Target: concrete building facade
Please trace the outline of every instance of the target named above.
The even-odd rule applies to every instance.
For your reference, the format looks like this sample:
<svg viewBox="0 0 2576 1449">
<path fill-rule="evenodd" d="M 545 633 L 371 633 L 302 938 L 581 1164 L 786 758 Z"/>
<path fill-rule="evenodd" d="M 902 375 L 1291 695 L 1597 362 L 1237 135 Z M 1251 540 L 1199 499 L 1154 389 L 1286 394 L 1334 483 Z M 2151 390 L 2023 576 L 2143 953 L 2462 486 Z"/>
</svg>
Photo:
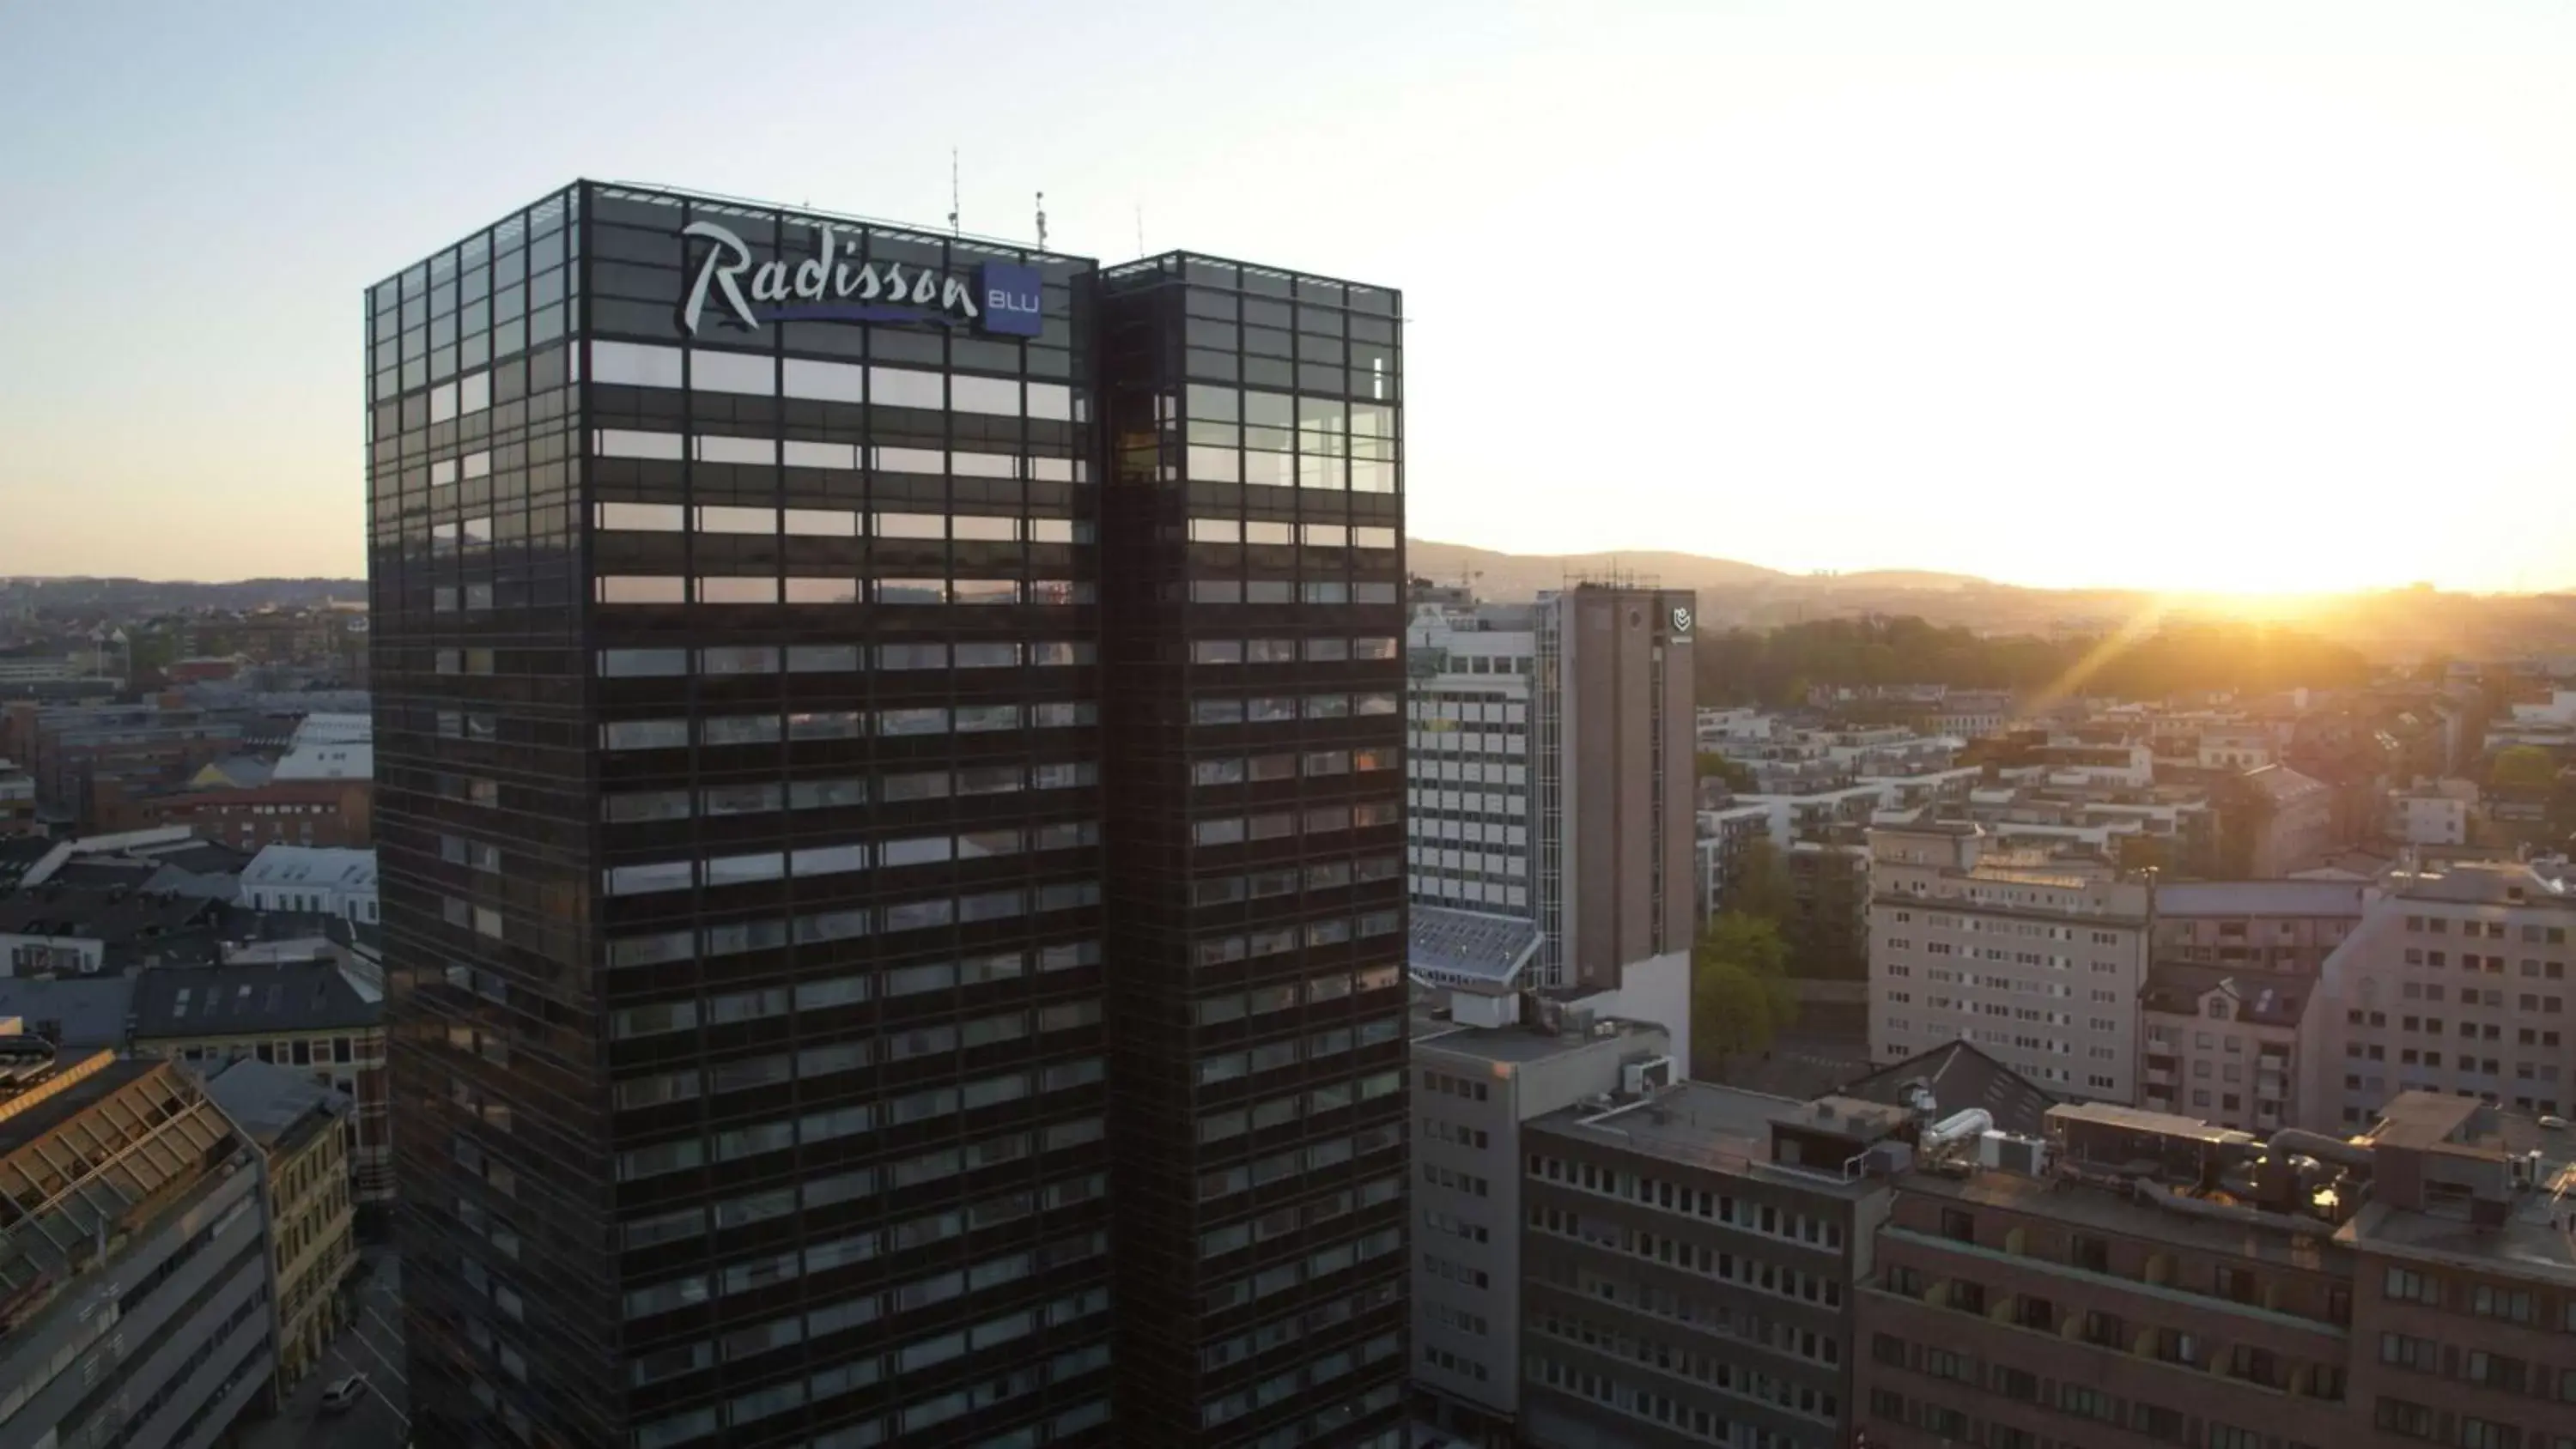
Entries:
<svg viewBox="0 0 2576 1449">
<path fill-rule="evenodd" d="M 2402 1092 L 2358 1135 L 2278 1134 L 2266 1140 L 2185 1117 L 2095 1104 L 2055 1108 L 2035 1154 L 1905 1172 L 1877 1245 L 1875 1274 L 1858 1288 L 1859 1382 L 1852 1442 L 1876 1449 L 2162 1444 L 2223 1449 L 2403 1449 L 2426 1444 L 2494 1449 L 2557 1449 L 2576 1444 L 2576 1262 L 2563 1213 L 2576 1181 L 2576 1132 L 2448 1094 Z"/>
<path fill-rule="evenodd" d="M 1528 604 L 1459 605 L 1432 598 L 1418 601 L 1407 639 L 1413 685 L 1409 700 L 1409 876 L 1416 905 L 1530 917 L 1542 934 L 1529 985 L 1616 988 L 1628 963 L 1688 948 L 1699 912 L 1705 875 L 1695 850 L 1695 759 L 1691 656 L 1696 596 L 1688 592 L 1583 582 Z"/>
<path fill-rule="evenodd" d="M 2238 971 L 2312 978 L 2319 974 L 2327 958 L 2359 925 L 2377 890 L 2368 883 L 2326 880 L 2196 881 L 2158 885 L 2152 949 L 2156 960 L 2193 963 Z"/>
<path fill-rule="evenodd" d="M 2394 1093 L 2417 1088 L 2458 1095 L 2525 1113 L 2554 1116 L 2576 1108 L 2576 925 L 2576 882 L 2562 861 L 2460 862 L 2391 873 L 2357 927 L 2324 963 L 2306 1019 L 2301 1100 L 2308 1127 L 2351 1131 L 2367 1122 Z"/>
<path fill-rule="evenodd" d="M 349 1104 L 339 1093 L 289 1069 L 247 1058 L 233 1063 L 206 1079 L 205 1091 L 265 1157 L 277 1323 L 277 1382 L 282 1392 L 310 1373 L 344 1319 L 339 1287 L 356 1260 L 352 1188 L 346 1139 L 341 1126 Z"/>
<path fill-rule="evenodd" d="M 1467 1443 L 1491 1449 L 1516 1449 L 1522 1351 L 1523 1125 L 1539 1117 L 1647 1083 L 1666 1084 L 1676 1075 L 1669 1037 L 1652 1023 L 1553 1012 L 1542 1019 L 1540 997 L 1515 994 L 1490 1000 L 1515 1014 L 1525 1002 L 1534 1019 L 1487 1025 L 1451 1018 L 1416 1017 L 1413 1026 L 1415 1259 L 1411 1286 L 1416 1404 L 1421 1415 Z"/>
<path fill-rule="evenodd" d="M 114 1060 L 103 1052 L 62 1061 L 37 1044 L 30 1056 L 6 1049 L 16 1093 L 0 1100 L 0 1189 L 15 1209 L 0 1230 L 0 1442 L 32 1449 L 208 1449 L 267 1393 L 276 1360 L 272 1278 L 260 1156 L 191 1079 L 171 1064 Z"/>
<path fill-rule="evenodd" d="M 1845 1174 L 1842 1164 L 1893 1133 L 1906 1112 L 1832 1097 L 1814 1105 L 1694 1081 L 1611 1107 L 1576 1105 L 1537 1120 L 1526 1131 L 1522 1422 L 1526 1442 L 1544 1449 L 1721 1444 L 1741 1449 L 1839 1449 L 1851 1388 L 1851 1283 L 1870 1272 L 1872 1240 L 1888 1199 L 1883 1182 Z"/>
<path fill-rule="evenodd" d="M 2141 1190 L 2112 1175 L 2118 1156 L 2133 1149 L 2197 1166 L 2224 1134 L 2195 1120 L 2094 1104 L 2051 1111 L 2055 1172 L 1970 1166 L 1963 1172 L 1912 1171 L 1899 1179 L 1870 1280 L 1858 1289 L 1859 1381 L 1853 1429 L 1872 1449 L 1928 1449 L 1945 1443 L 2013 1446 L 2139 1444 L 2337 1449 L 2347 1432 L 2351 1254 L 2332 1243 L 2333 1223 L 2236 1209 L 2237 1217 L 2185 1206 L 2207 1202 L 2152 1177 Z"/>
<path fill-rule="evenodd" d="M 2139 1104 L 2153 1110 L 2193 1115 L 2230 1129 L 2270 1133 L 2300 1122 L 2298 1054 L 2302 1018 L 2314 986 L 2308 981 L 2184 963 L 2160 963 L 2152 967 L 2139 1003 L 2145 1044 Z"/>
<path fill-rule="evenodd" d="M 2155 886 L 2147 878 L 2006 854 L 1988 856 L 1984 830 L 1968 823 L 1920 822 L 1871 830 L 1870 1036 L 1873 1061 L 1898 1060 L 1948 1040 L 1967 1039 L 2041 1086 L 2061 1094 L 2122 1102 L 2133 1101 L 2140 1072 L 2137 1001 L 2146 979 Z"/>
</svg>

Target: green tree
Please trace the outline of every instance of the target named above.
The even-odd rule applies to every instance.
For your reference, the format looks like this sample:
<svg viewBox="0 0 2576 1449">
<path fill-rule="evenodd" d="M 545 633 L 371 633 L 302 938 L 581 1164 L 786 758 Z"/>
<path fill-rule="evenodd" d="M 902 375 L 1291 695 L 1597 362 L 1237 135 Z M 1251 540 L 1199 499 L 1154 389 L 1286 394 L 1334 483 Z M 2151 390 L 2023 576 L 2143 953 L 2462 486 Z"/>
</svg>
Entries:
<svg viewBox="0 0 2576 1449">
<path fill-rule="evenodd" d="M 1774 922 L 1731 911 L 1718 915 L 1695 945 L 1693 955 L 1693 1076 L 1711 1076 L 1727 1057 L 1767 1050 L 1780 1031 L 1794 1022 L 1797 1002 L 1786 975 L 1788 949 Z"/>
<path fill-rule="evenodd" d="M 1767 833 L 1750 838 L 1730 878 L 1725 882 L 1722 903 L 1726 911 L 1770 922 L 1776 927 L 1788 919 L 1793 910 L 1792 889 L 1786 862 Z"/>
<path fill-rule="evenodd" d="M 2508 747 L 2498 754 L 2491 767 L 2489 784 L 2494 788 L 2519 791 L 2546 790 L 2555 783 L 2557 772 L 2556 760 L 2545 750 L 2527 744 Z"/>
<path fill-rule="evenodd" d="M 2169 843 L 2162 837 L 2142 833 L 2122 838 L 2118 850 L 2119 864 L 2126 870 L 2154 870 L 2164 875 L 2173 871 L 2173 854 Z"/>
<path fill-rule="evenodd" d="M 1757 783 L 1752 771 L 1746 765 L 1715 752 L 1699 752 L 1697 756 L 1697 778 L 1717 777 L 1723 779 L 1730 790 L 1740 793 L 1752 793 Z"/>
</svg>

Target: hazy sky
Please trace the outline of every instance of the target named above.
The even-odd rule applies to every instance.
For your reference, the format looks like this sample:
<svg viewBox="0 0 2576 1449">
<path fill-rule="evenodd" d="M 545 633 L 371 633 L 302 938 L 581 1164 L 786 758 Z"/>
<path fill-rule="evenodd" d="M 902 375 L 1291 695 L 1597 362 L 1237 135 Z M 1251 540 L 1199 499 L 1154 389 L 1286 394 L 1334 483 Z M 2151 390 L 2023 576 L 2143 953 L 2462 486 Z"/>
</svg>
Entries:
<svg viewBox="0 0 2576 1449">
<path fill-rule="evenodd" d="M 0 572 L 216 577 L 361 571 L 361 288 L 573 176 L 643 180 L 934 224 L 949 210 L 949 147 L 963 151 L 965 227 L 1022 237 L 1043 188 L 1056 246 L 1113 261 L 1147 250 L 1186 245 L 1404 288 L 1412 533 L 1522 552 L 1675 547 L 1789 568 L 1941 567 L 2027 583 L 2278 588 L 2431 580 L 2468 589 L 2576 586 L 2576 3 L 2045 1 L 1514 6 L 1493 3 L 759 4 L 0 4 Z"/>
</svg>

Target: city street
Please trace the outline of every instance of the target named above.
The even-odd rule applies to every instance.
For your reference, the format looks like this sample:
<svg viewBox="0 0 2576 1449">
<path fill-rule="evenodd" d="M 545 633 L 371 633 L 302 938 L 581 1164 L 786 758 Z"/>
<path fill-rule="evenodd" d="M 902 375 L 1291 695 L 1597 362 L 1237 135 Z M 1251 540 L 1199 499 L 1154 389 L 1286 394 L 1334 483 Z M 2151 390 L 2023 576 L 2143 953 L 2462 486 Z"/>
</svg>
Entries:
<svg viewBox="0 0 2576 1449">
<path fill-rule="evenodd" d="M 294 1387 L 274 1418 L 250 1428 L 244 1439 L 245 1449 L 394 1449 L 409 1442 L 408 1397 L 404 1366 L 398 1259 L 389 1247 L 362 1249 L 362 1261 L 372 1270 L 355 1292 L 357 1312 L 327 1347 L 319 1367 Z M 352 1408 L 335 1413 L 324 1412 L 319 1403 L 326 1386 L 352 1374 L 364 1374 L 369 1392 Z"/>
</svg>

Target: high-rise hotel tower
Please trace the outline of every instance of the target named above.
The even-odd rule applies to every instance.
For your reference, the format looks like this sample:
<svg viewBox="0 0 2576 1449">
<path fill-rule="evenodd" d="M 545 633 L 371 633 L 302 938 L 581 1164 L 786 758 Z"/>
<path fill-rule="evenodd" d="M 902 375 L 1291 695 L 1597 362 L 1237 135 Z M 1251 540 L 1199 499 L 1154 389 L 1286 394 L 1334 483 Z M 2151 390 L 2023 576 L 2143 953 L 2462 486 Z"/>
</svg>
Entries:
<svg viewBox="0 0 2576 1449">
<path fill-rule="evenodd" d="M 367 438 L 383 895 L 414 1430 L 418 1444 L 855 1449 L 861 1446 L 1399 1445 L 1406 1359 L 1400 299 L 1394 291 L 1180 253 L 1115 268 L 1024 247 L 668 191 L 580 182 L 445 248 L 367 293 Z"/>
</svg>

